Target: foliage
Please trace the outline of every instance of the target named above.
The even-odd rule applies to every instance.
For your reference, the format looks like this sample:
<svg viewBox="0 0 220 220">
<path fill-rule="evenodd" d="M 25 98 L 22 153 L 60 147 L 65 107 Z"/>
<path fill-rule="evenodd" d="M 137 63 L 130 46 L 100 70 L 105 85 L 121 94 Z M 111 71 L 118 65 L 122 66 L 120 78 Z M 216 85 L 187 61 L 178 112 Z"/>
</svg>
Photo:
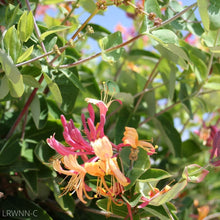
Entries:
<svg viewBox="0 0 220 220">
<path fill-rule="evenodd" d="M 184 6 L 176 0 L 123 0 L 80 0 L 73 1 L 51 0 L 15 0 L 9 1 L 3 0 L 0 4 L 0 173 L 0 205 L 2 209 L 1 215 L 13 219 L 22 219 L 21 213 L 27 218 L 50 219 L 103 219 L 107 216 L 111 219 L 205 219 L 207 215 L 220 217 L 220 199 L 219 195 L 220 179 L 219 165 L 220 155 L 219 109 L 220 87 L 220 2 L 216 0 L 195 0 L 192 5 Z M 129 29 L 117 23 L 114 32 L 105 19 L 107 10 L 111 10 L 113 16 L 124 15 L 134 23 Z M 87 170 L 85 175 L 78 183 L 62 177 L 83 174 L 76 169 Z M 91 20 L 97 16 L 107 23 L 105 27 Z M 94 53 L 93 42 L 99 47 L 98 52 Z M 71 145 L 67 136 L 67 132 L 75 142 Z M 79 190 L 80 186 L 85 187 L 83 196 Z M 91 171 L 89 167 L 94 165 L 99 167 Z M 103 172 L 104 177 L 94 173 Z M 81 148 L 74 148 L 78 142 Z"/>
</svg>

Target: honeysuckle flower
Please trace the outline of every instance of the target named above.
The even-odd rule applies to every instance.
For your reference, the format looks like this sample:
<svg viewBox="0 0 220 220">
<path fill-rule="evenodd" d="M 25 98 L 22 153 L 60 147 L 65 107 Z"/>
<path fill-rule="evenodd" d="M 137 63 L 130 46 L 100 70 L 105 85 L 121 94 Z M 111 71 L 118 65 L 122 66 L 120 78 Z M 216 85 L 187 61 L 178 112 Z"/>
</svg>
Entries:
<svg viewBox="0 0 220 220">
<path fill-rule="evenodd" d="M 130 145 L 133 149 L 137 149 L 137 147 L 140 147 L 146 151 L 148 155 L 151 155 L 155 153 L 155 147 L 150 143 L 146 141 L 140 140 L 139 139 L 138 134 L 136 130 L 136 129 L 129 127 L 125 127 L 125 129 L 124 136 L 122 140 L 125 145 Z"/>
<path fill-rule="evenodd" d="M 89 116 L 87 119 L 84 114 L 81 115 L 83 131 L 86 136 L 86 139 L 77 127 L 76 128 L 72 119 L 67 123 L 65 116 L 61 115 L 61 121 L 64 128 L 63 135 L 66 145 L 61 143 L 55 139 L 55 135 L 54 135 L 47 139 L 48 145 L 59 153 L 61 159 L 53 159 L 53 167 L 56 171 L 69 177 L 70 178 L 61 195 L 71 192 L 72 195 L 75 191 L 80 200 L 84 203 L 86 203 L 84 196 L 89 199 L 93 199 L 86 192 L 92 190 L 84 183 L 85 176 L 88 174 L 97 178 L 96 197 L 100 195 L 108 197 L 117 204 L 118 199 L 117 196 L 124 191 L 123 188 L 129 184 L 129 181 L 121 171 L 118 165 L 116 156 L 120 148 L 125 146 L 123 143 L 116 145 L 112 143 L 104 133 L 104 127 L 106 119 L 106 114 L 111 103 L 119 100 L 112 100 L 106 104 L 102 101 L 89 98 L 85 100 L 88 102 L 88 108 Z M 95 104 L 99 109 L 100 114 L 99 121 L 95 125 L 95 113 L 92 104 Z M 79 164 L 77 159 L 80 155 L 84 163 Z M 110 177 L 111 181 L 106 182 L 106 176 Z"/>
<path fill-rule="evenodd" d="M 110 100 L 110 101 L 106 103 L 106 101 L 104 100 L 105 101 L 90 98 L 86 98 L 85 100 L 87 103 L 91 103 L 96 105 L 99 108 L 100 112 L 100 118 L 102 114 L 105 116 L 106 116 L 106 111 L 107 113 L 108 109 L 112 103 L 112 102 L 117 101 L 120 105 L 122 104 L 121 100 L 116 99 L 112 100 Z M 107 98 L 103 98 L 105 99 Z"/>
<path fill-rule="evenodd" d="M 63 193 L 60 195 L 63 195 L 67 193 L 72 191 L 72 193 L 76 192 L 78 197 L 83 203 L 88 203 L 84 200 L 83 196 L 83 192 L 87 198 L 90 199 L 92 198 L 87 194 L 85 185 L 84 180 L 86 173 L 86 169 L 77 163 L 77 155 L 75 155 L 69 154 L 71 155 L 65 156 L 63 157 L 62 162 L 65 167 L 68 170 L 64 170 L 61 165 L 61 161 L 57 159 L 53 161 L 53 168 L 58 172 L 62 174 L 64 174 L 71 177 L 67 185 L 64 189 Z"/>
<path fill-rule="evenodd" d="M 213 139 L 215 135 L 219 129 L 218 130 L 218 125 L 220 121 L 220 118 L 214 125 L 210 125 L 208 126 L 203 120 L 202 125 L 202 126 L 200 130 L 199 131 L 195 131 L 195 132 L 199 137 L 202 141 L 203 139 L 203 144 L 207 146 L 212 147 L 213 143 Z"/>
<path fill-rule="evenodd" d="M 220 131 L 218 131 L 215 135 L 213 139 L 213 144 L 212 149 L 210 155 L 210 163 L 215 166 L 220 166 Z"/>
<path fill-rule="evenodd" d="M 67 147 L 62 144 L 55 139 L 54 135 L 47 139 L 47 142 L 49 146 L 55 150 L 60 154 L 64 156 L 65 155 L 74 154 L 81 155 L 90 154 L 94 154 L 93 148 L 91 146 L 82 136 L 78 128 L 75 127 L 73 122 L 71 118 L 68 124 L 64 116 L 62 114 L 61 116 L 61 121 L 64 128 L 63 135 L 64 138 L 66 143 L 70 146 L 68 147 Z"/>
<path fill-rule="evenodd" d="M 109 140 L 105 135 L 104 137 L 99 139 L 94 142 L 91 142 L 91 146 L 92 145 L 95 152 L 96 156 L 98 156 L 103 163 L 102 167 L 107 175 L 110 174 L 114 176 L 122 186 L 125 186 L 129 184 L 129 182 L 122 172 L 120 170 L 117 163 L 116 158 L 112 158 L 113 155 L 112 146 Z"/>
<path fill-rule="evenodd" d="M 210 210 L 210 209 L 208 205 L 203 205 L 205 206 L 202 206 L 198 208 L 197 209 L 198 213 L 198 217 L 197 220 L 203 220 L 208 214 Z"/>
</svg>

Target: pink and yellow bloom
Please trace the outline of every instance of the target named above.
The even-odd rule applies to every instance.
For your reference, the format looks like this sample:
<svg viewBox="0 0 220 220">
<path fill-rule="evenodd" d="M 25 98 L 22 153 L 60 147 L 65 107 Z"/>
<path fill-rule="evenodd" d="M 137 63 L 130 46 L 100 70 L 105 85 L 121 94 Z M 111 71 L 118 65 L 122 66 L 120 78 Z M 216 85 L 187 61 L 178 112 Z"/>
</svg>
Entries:
<svg viewBox="0 0 220 220">
<path fill-rule="evenodd" d="M 120 170 L 117 161 L 117 159 L 114 154 L 114 150 L 118 151 L 118 147 L 112 143 L 104 133 L 104 127 L 106 119 L 106 114 L 112 101 L 106 104 L 102 101 L 93 99 L 86 99 L 88 105 L 89 117 L 86 119 L 84 114 L 81 115 L 83 128 L 83 131 L 86 135 L 86 140 L 82 135 L 79 129 L 76 127 L 71 119 L 68 123 L 63 115 L 61 115 L 61 121 L 64 128 L 63 135 L 65 141 L 68 146 L 66 146 L 56 140 L 54 135 L 47 139 L 47 143 L 62 156 L 61 159 L 55 159 L 53 162 L 53 168 L 60 173 L 70 177 L 68 182 L 64 189 L 63 194 L 66 194 L 67 192 L 76 193 L 79 199 L 85 204 L 84 195 L 89 199 L 92 199 L 86 192 L 92 190 L 84 183 L 85 176 L 88 174 L 97 177 L 96 195 L 108 195 L 112 200 L 116 199 L 119 191 L 123 193 L 123 187 L 128 185 L 129 181 Z M 96 105 L 99 109 L 100 115 L 100 121 L 95 125 L 95 113 L 91 103 Z M 111 176 L 111 183 L 106 184 L 105 176 Z M 84 162 L 83 164 L 78 164 L 77 157 L 81 157 Z"/>
<path fill-rule="evenodd" d="M 146 141 L 140 140 L 139 139 L 138 133 L 137 133 L 136 129 L 129 127 L 125 127 L 125 129 L 124 136 L 122 140 L 125 145 L 129 145 L 133 148 L 131 149 L 137 149 L 137 147 L 140 147 L 146 151 L 148 155 L 151 155 L 155 153 L 155 147 L 150 143 Z"/>
<path fill-rule="evenodd" d="M 216 132 L 216 133 L 213 139 L 213 144 L 212 149 L 210 155 L 210 163 L 214 166 L 220 166 L 220 131 Z"/>
</svg>

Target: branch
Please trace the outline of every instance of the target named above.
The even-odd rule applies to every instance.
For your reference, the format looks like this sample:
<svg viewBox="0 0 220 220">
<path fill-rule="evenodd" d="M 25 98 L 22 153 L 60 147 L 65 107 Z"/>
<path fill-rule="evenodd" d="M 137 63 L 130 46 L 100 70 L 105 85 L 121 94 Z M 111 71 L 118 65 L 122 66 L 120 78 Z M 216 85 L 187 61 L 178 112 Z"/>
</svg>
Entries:
<svg viewBox="0 0 220 220">
<path fill-rule="evenodd" d="M 147 90 L 148 85 L 152 82 L 155 77 L 157 73 L 156 71 L 162 59 L 162 57 L 161 57 L 156 64 L 153 69 L 149 77 L 148 76 L 148 80 L 147 80 L 143 89 L 143 92 L 146 88 Z M 144 95 L 144 92 L 139 98 L 135 106 L 133 114 L 134 113 L 135 113 Z"/>
<path fill-rule="evenodd" d="M 149 32 L 153 31 L 166 25 L 170 23 L 180 17 L 186 12 L 196 6 L 197 6 L 197 2 L 195 2 L 195 3 L 189 6 L 180 12 L 178 13 L 174 16 L 169 19 L 168 19 L 160 24 L 160 25 L 157 26 L 149 29 Z"/>
</svg>

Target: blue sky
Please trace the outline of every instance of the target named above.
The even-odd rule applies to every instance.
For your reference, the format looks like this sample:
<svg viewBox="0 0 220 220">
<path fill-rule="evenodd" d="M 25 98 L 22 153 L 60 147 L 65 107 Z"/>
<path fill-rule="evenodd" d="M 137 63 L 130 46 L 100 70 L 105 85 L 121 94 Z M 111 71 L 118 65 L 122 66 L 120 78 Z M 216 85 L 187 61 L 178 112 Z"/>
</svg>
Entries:
<svg viewBox="0 0 220 220">
<path fill-rule="evenodd" d="M 102 15 L 96 15 L 90 22 L 90 23 L 94 23 L 104 27 L 110 31 L 113 32 L 115 31 L 115 28 L 118 23 L 125 27 L 132 27 L 133 23 L 133 20 L 130 18 L 128 18 L 125 12 L 119 8 L 115 6 L 111 6 L 104 12 L 104 16 Z M 89 52 L 93 53 L 95 52 L 99 52 L 100 50 L 96 40 L 95 41 L 91 39 L 89 39 L 89 44 L 91 48 L 90 48 Z M 81 22 L 82 23 L 88 18 L 89 14 L 86 12 L 85 11 L 82 15 L 81 13 L 83 12 L 79 9 L 78 10 L 79 15 L 80 13 L 80 17 L 79 19 Z M 188 6 L 194 3 L 197 0 L 191 1 L 193 0 L 183 0 L 181 1 L 183 5 Z M 195 12 L 197 17 L 199 17 L 198 8 Z"/>
<path fill-rule="evenodd" d="M 95 23 L 100 25 L 106 28 L 111 31 L 114 31 L 115 26 L 119 23 L 123 26 L 126 27 L 131 27 L 133 22 L 132 19 L 128 18 L 124 12 L 120 9 L 115 6 L 111 6 L 105 11 L 105 15 L 104 16 L 100 15 L 96 15 L 91 21 L 91 23 Z M 181 1 L 183 5 L 188 6 L 197 1 L 193 0 L 195 1 L 189 0 L 183 0 Z M 85 16 L 84 14 L 81 19 L 83 20 L 87 18 L 86 14 Z M 197 16 L 199 16 L 198 13 L 198 9 L 196 12 Z"/>
</svg>

